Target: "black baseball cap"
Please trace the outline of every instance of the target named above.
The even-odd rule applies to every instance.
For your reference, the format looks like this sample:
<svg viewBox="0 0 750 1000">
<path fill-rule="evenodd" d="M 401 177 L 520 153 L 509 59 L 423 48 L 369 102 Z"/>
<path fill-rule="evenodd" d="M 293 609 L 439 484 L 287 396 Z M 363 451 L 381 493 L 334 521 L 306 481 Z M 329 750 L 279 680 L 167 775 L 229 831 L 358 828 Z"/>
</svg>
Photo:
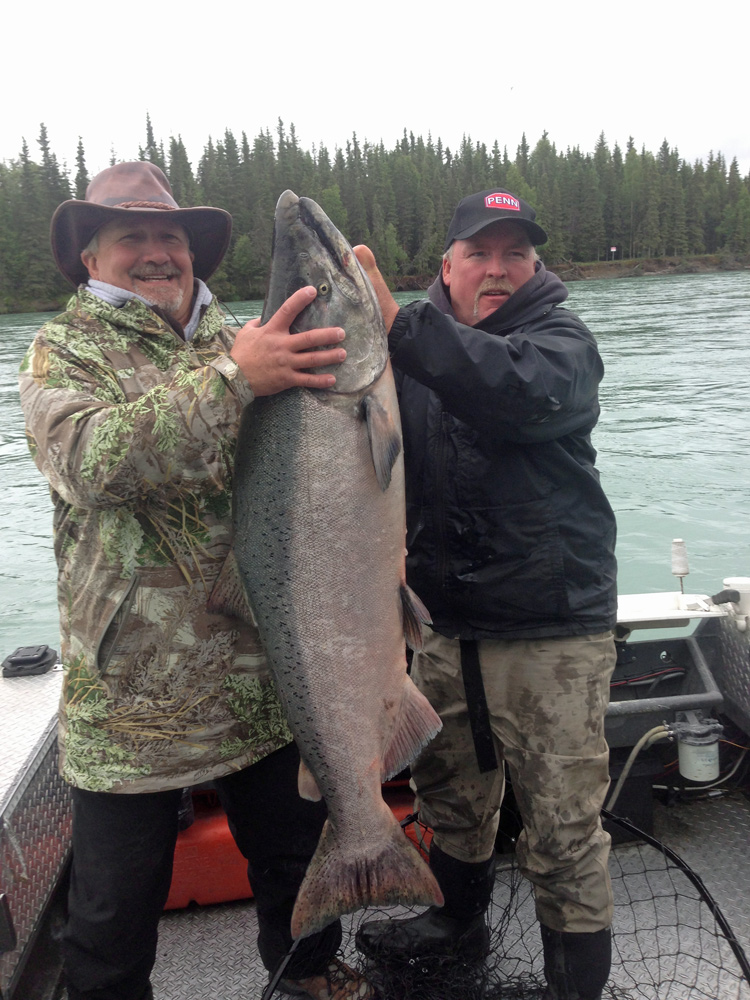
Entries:
<svg viewBox="0 0 750 1000">
<path fill-rule="evenodd" d="M 464 197 L 459 203 L 449 226 L 445 246 L 446 251 L 455 240 L 469 238 L 491 223 L 503 220 L 514 221 L 526 230 L 534 246 L 546 243 L 548 239 L 546 232 L 535 222 L 536 212 L 528 203 L 509 192 L 499 189 L 491 189 Z"/>
</svg>

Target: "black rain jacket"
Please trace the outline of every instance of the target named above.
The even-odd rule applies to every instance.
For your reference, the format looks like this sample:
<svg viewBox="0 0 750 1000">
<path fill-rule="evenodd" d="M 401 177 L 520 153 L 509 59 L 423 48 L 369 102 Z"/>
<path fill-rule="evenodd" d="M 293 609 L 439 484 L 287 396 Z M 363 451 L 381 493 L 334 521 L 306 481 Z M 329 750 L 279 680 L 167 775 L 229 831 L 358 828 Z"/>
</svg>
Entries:
<svg viewBox="0 0 750 1000">
<path fill-rule="evenodd" d="M 615 517 L 599 482 L 590 435 L 600 413 L 597 392 L 604 370 L 593 335 L 576 315 L 559 306 L 569 294 L 561 280 L 538 263 L 535 275 L 495 312 L 472 328 L 457 322 L 440 275 L 428 291 L 429 298 L 400 309 L 388 339 L 399 392 L 406 470 L 407 528 L 407 581 L 427 606 L 437 631 L 450 637 L 507 639 L 592 634 L 615 627 L 616 617 Z"/>
</svg>

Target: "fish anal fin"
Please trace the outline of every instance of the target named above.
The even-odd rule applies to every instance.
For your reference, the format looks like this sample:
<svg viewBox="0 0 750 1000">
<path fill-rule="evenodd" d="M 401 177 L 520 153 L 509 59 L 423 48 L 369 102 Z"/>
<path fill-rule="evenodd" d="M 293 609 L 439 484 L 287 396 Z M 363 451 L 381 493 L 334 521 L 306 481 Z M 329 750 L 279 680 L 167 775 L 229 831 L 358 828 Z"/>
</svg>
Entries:
<svg viewBox="0 0 750 1000">
<path fill-rule="evenodd" d="M 209 612 L 238 618 L 258 627 L 251 607 L 247 599 L 234 553 L 230 550 L 227 556 L 210 594 L 207 603 L 207 608 Z"/>
<path fill-rule="evenodd" d="M 319 789 L 316 779 L 303 760 L 300 760 L 298 779 L 298 789 L 300 797 L 307 800 L 316 802 L 322 800 L 322 795 Z"/>
<path fill-rule="evenodd" d="M 401 436 L 392 415 L 373 393 L 368 393 L 363 399 L 362 404 L 377 481 L 382 491 L 386 491 L 390 484 L 393 467 L 402 449 Z"/>
<path fill-rule="evenodd" d="M 343 914 L 368 906 L 430 904 L 443 905 L 443 896 L 434 876 L 416 848 L 406 836 L 388 806 L 383 801 L 382 808 L 371 820 L 383 830 L 374 850 L 371 843 L 361 846 L 360 851 L 342 849 L 330 820 L 325 823 L 316 852 L 311 861 L 297 897 L 291 921 L 292 936 L 296 939 L 319 931 Z"/>
<path fill-rule="evenodd" d="M 431 624 L 431 617 L 428 610 L 419 598 L 408 585 L 402 584 L 400 589 L 404 634 L 407 643 L 412 650 L 422 649 L 422 624 Z"/>
<path fill-rule="evenodd" d="M 389 744 L 384 755 L 382 780 L 386 781 L 407 767 L 427 744 L 442 729 L 442 721 L 427 699 L 419 690 L 410 677 L 406 676 L 400 712 Z"/>
</svg>

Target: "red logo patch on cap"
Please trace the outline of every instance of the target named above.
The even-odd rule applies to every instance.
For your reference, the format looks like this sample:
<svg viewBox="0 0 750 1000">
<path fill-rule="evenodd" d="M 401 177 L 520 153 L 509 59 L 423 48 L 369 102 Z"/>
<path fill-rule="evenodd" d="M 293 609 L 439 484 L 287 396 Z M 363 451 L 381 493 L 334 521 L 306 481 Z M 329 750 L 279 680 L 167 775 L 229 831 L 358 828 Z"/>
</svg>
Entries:
<svg viewBox="0 0 750 1000">
<path fill-rule="evenodd" d="M 521 210 L 520 202 L 511 195 L 504 193 L 495 193 L 485 197 L 485 207 L 490 208 L 518 211 Z"/>
</svg>

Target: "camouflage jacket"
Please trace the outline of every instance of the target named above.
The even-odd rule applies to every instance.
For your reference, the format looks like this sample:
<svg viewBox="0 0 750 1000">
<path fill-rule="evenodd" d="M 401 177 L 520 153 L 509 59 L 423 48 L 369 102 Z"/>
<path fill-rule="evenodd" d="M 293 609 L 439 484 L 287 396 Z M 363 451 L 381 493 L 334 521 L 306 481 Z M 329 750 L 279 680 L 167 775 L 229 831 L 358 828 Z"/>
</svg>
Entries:
<svg viewBox="0 0 750 1000">
<path fill-rule="evenodd" d="M 192 340 L 186 344 L 158 314 L 137 299 L 115 309 L 82 287 L 68 304 L 67 310 L 41 328 L 21 365 L 20 388 L 32 458 L 51 484 L 62 652 L 65 671 L 60 717 L 61 771 L 68 782 L 90 790 L 141 792 L 186 786 L 242 768 L 291 740 L 256 630 L 238 619 L 207 612 L 206 601 L 230 547 L 232 462 L 241 409 L 252 397 L 250 387 L 229 355 L 235 332 L 225 325 L 215 298 L 206 310 Z"/>
</svg>

